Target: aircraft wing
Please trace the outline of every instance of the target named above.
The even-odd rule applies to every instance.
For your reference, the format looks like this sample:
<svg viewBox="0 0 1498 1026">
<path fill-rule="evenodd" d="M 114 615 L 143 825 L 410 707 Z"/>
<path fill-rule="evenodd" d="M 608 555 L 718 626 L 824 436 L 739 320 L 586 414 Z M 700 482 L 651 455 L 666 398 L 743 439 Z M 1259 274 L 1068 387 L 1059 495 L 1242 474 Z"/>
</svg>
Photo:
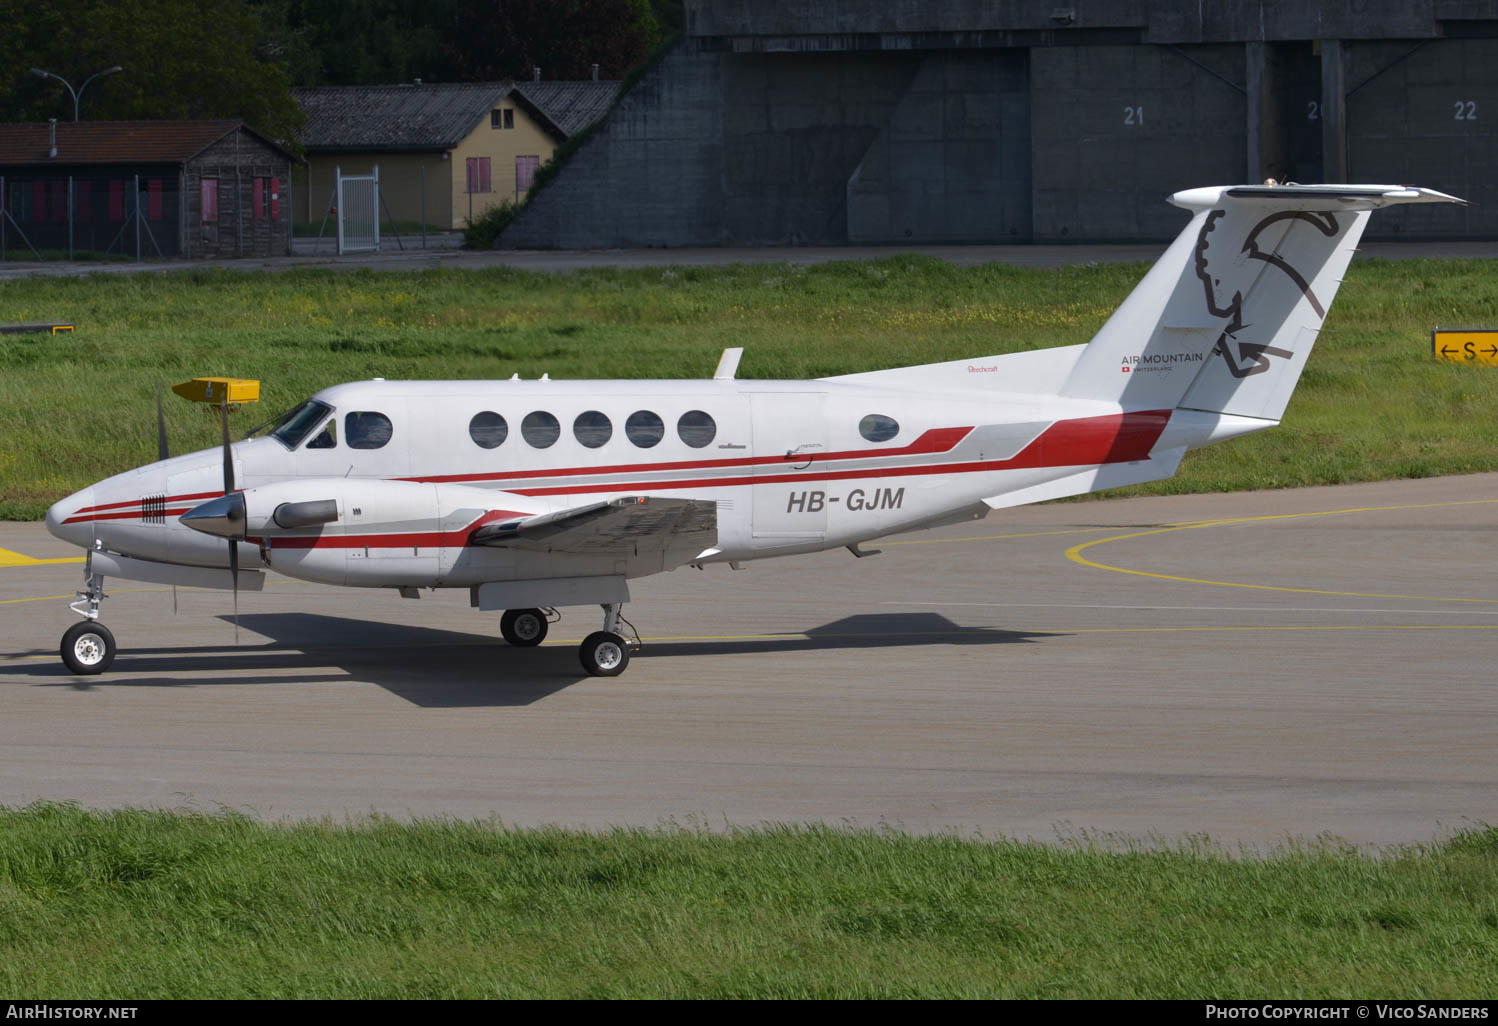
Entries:
<svg viewBox="0 0 1498 1026">
<path fill-rule="evenodd" d="M 630 496 L 547 513 L 494 523 L 479 528 L 470 537 L 470 544 L 593 554 L 631 550 L 635 552 L 686 548 L 705 549 L 717 544 L 717 503 L 709 500 Z"/>
</svg>

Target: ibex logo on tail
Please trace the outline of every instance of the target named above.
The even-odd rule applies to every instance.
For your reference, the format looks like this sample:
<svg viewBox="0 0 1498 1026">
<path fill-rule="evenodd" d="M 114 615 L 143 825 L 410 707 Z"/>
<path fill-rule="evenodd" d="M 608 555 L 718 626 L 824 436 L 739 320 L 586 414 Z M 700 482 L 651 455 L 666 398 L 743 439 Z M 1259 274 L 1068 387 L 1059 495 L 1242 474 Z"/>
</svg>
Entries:
<svg viewBox="0 0 1498 1026">
<path fill-rule="evenodd" d="M 1289 351 L 1261 343 L 1239 342 L 1235 335 L 1244 328 L 1242 291 L 1235 291 L 1230 299 L 1221 295 L 1222 279 L 1213 275 L 1211 269 L 1212 255 L 1209 251 L 1209 236 L 1226 212 L 1214 209 L 1206 218 L 1198 237 L 1195 260 L 1195 271 L 1205 290 L 1207 309 L 1212 316 L 1229 319 L 1212 352 L 1222 356 L 1231 374 L 1238 379 L 1269 371 L 1272 357 L 1290 358 L 1293 354 Z M 1329 238 L 1337 234 L 1339 227 L 1334 214 L 1299 211 L 1280 211 L 1263 218 L 1250 231 L 1241 249 L 1250 258 L 1265 262 L 1284 272 L 1299 288 L 1319 317 L 1325 318 L 1325 309 L 1302 274 L 1278 254 L 1260 249 L 1258 242 L 1261 233 L 1272 224 L 1286 220 L 1304 221 Z"/>
</svg>

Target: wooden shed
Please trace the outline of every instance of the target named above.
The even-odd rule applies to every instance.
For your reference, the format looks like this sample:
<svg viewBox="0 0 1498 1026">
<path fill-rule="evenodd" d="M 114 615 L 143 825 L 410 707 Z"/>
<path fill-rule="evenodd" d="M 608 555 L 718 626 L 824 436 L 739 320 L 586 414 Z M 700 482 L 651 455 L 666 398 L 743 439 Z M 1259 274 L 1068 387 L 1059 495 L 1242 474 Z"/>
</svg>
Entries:
<svg viewBox="0 0 1498 1026">
<path fill-rule="evenodd" d="M 0 124 L 0 204 L 6 256 L 37 251 L 137 255 L 149 259 L 164 257 L 208 258 L 281 256 L 290 253 L 292 153 L 237 120 L 213 121 L 36 123 Z"/>
</svg>

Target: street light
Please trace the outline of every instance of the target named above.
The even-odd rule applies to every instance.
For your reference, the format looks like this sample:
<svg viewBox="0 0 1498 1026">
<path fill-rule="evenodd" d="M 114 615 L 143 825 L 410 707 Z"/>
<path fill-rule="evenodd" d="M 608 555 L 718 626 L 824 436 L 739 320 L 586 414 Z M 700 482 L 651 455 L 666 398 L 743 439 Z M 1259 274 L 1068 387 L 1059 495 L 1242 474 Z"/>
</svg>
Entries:
<svg viewBox="0 0 1498 1026">
<path fill-rule="evenodd" d="M 74 100 L 75 110 L 74 122 L 79 122 L 79 107 L 81 96 L 86 88 L 95 79 L 123 71 L 121 66 L 116 65 L 96 73 L 84 81 L 82 85 L 75 91 L 67 80 L 56 74 L 34 67 L 29 69 L 31 74 L 44 78 L 54 78 L 63 83 L 68 89 Z"/>
</svg>

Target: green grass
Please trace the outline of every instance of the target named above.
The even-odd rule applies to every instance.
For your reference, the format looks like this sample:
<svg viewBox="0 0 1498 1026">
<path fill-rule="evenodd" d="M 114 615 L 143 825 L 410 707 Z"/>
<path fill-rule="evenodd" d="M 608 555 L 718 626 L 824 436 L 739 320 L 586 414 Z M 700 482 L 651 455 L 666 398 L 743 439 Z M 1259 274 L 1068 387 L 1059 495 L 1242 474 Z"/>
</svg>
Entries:
<svg viewBox="0 0 1498 1026">
<path fill-rule="evenodd" d="M 1055 846 L 819 828 L 775 828 L 717 833 L 670 828 L 587 833 L 455 822 L 265 825 L 244 817 L 143 811 L 89 813 L 68 805 L 0 810 L 0 991 L 13 998 L 821 996 L 1165 997 L 1490 997 L 1498 987 L 1498 829 L 1468 831 L 1441 845 L 1368 854 L 1329 844 L 1303 845 L 1260 856 L 1230 856 L 1201 841 L 1170 850 L 1106 851 L 1082 842 Z"/>
<path fill-rule="evenodd" d="M 555 276 L 505 268 L 400 272 L 302 270 L 275 274 L 199 269 L 168 273 L 25 279 L 0 283 L 0 321 L 69 320 L 79 325 L 73 337 L 0 336 L 0 518 L 38 518 L 50 502 L 94 480 L 155 458 L 154 389 L 201 374 L 261 378 L 265 403 L 237 418 L 244 428 L 332 383 L 378 376 L 393 378 L 622 377 L 710 377 L 723 346 L 746 345 L 741 376 L 802 378 L 1086 342 L 1138 280 L 1143 265 L 1027 269 L 998 265 L 964 268 L 909 255 L 807 268 L 781 265 L 583 271 Z M 1170 492 L 1278 487 L 1482 471 L 1498 467 L 1498 369 L 1435 364 L 1428 353 L 1428 331 L 1435 325 L 1498 325 L 1498 261 L 1358 261 L 1339 296 L 1282 428 L 1191 454 L 1177 478 L 1135 491 Z M 216 444 L 212 413 L 167 396 L 173 452 Z"/>
</svg>

